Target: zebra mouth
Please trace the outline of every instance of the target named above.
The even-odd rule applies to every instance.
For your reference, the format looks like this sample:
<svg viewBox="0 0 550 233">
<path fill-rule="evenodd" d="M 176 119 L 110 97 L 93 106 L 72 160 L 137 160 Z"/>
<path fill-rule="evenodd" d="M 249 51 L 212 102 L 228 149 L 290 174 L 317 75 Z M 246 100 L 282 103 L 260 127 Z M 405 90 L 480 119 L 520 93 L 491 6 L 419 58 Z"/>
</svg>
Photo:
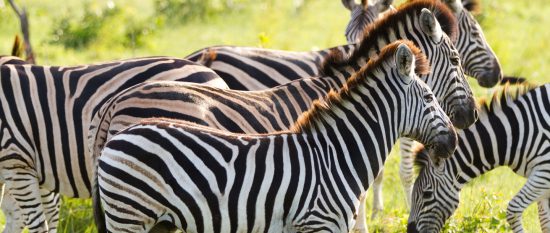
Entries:
<svg viewBox="0 0 550 233">
<path fill-rule="evenodd" d="M 438 135 L 434 138 L 433 143 L 431 143 L 428 149 L 431 158 L 440 158 L 445 159 L 450 157 L 455 151 L 458 143 L 457 140 L 456 134 L 453 129 L 453 131 L 448 133 Z"/>
</svg>

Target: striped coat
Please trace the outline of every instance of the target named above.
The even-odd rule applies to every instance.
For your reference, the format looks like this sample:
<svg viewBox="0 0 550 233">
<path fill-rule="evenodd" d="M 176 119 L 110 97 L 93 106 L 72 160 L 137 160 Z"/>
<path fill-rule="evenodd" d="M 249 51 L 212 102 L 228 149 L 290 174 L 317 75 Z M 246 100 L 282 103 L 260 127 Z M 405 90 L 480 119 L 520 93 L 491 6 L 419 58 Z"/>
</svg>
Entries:
<svg viewBox="0 0 550 233">
<path fill-rule="evenodd" d="M 517 174 L 527 178 L 526 182 L 509 203 L 506 212 L 507 220 L 514 232 L 524 232 L 521 221 L 524 210 L 532 203 L 538 202 L 540 222 L 544 233 L 550 231 L 550 183 L 548 178 L 550 176 L 550 102 L 550 83 L 535 88 L 517 87 L 515 91 L 512 87 L 505 87 L 504 91 L 495 93 L 490 103 L 481 103 L 481 109 L 480 120 L 470 127 L 459 132 L 459 145 L 454 155 L 448 160 L 440 162 L 431 160 L 423 148 L 417 152 L 416 161 L 421 167 L 420 173 L 414 185 L 411 213 L 409 219 L 409 232 L 438 232 L 458 206 L 460 190 L 473 179 L 500 166 L 507 166 Z"/>
<path fill-rule="evenodd" d="M 147 232 L 156 222 L 169 221 L 187 232 L 347 232 L 353 223 L 359 197 L 366 189 L 381 166 L 391 146 L 398 136 L 411 136 L 448 152 L 453 152 L 455 140 L 447 140 L 455 134 L 448 118 L 434 99 L 429 88 L 413 74 L 414 56 L 420 57 L 417 48 L 413 54 L 406 44 L 396 44 L 383 50 L 378 60 L 370 63 L 338 93 L 332 93 L 302 116 L 291 131 L 260 135 L 233 134 L 189 123 L 170 120 L 150 120 L 123 130 L 108 142 L 99 161 L 98 188 L 105 210 L 107 231 Z M 425 60 L 418 60 L 416 66 L 427 72 Z M 378 112 L 391 102 L 389 112 Z M 417 111 L 400 111 L 406 107 Z"/>
<path fill-rule="evenodd" d="M 90 122 L 93 116 L 110 97 L 133 85 L 152 80 L 184 80 L 226 87 L 221 79 L 213 72 L 207 68 L 185 60 L 166 57 L 153 57 L 118 61 L 100 64 L 69 67 L 59 67 L 12 64 L 0 66 L 0 125 L 1 133 L 0 174 L 1 182 L 5 184 L 5 192 L 12 196 L 15 203 L 7 202 L 3 203 L 4 213 L 13 215 L 13 222 L 7 223 L 14 229 L 21 229 L 27 225 L 33 232 L 44 232 L 48 230 L 41 200 L 45 190 L 73 197 L 90 197 L 91 164 L 87 162 L 88 152 L 86 141 Z"/>
</svg>

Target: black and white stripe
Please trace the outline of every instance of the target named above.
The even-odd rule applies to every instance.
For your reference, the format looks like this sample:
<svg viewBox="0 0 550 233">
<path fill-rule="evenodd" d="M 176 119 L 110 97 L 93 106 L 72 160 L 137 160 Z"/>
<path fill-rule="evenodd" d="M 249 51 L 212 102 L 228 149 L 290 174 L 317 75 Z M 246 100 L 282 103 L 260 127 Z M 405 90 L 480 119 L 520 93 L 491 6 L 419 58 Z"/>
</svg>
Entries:
<svg viewBox="0 0 550 233">
<path fill-rule="evenodd" d="M 195 63 L 185 60 L 167 57 L 154 57 L 118 61 L 100 64 L 67 67 L 38 66 L 26 64 L 5 64 L 0 66 L 0 126 L 1 134 L 0 181 L 5 184 L 2 210 L 7 217 L 7 228 L 21 231 L 26 225 L 31 232 L 54 232 L 57 221 L 57 213 L 49 214 L 53 210 L 57 211 L 59 199 L 58 193 L 71 197 L 80 197 L 85 198 L 90 196 L 91 165 L 88 158 L 87 138 L 90 122 L 93 116 L 108 99 L 126 88 L 145 81 L 158 80 L 176 80 L 198 82 L 227 87 L 219 77 L 211 70 Z"/>
<path fill-rule="evenodd" d="M 378 16 L 390 8 L 393 0 L 376 0 L 374 1 L 362 0 L 360 4 L 356 4 L 354 0 L 342 0 L 343 5 L 351 12 L 351 16 L 349 21 L 346 27 L 345 32 L 346 39 L 348 43 L 358 43 L 362 39 L 365 28 L 370 24 L 376 20 Z"/>
<path fill-rule="evenodd" d="M 465 74 L 476 78 L 481 86 L 486 87 L 491 87 L 497 84 L 502 78 L 502 71 L 498 59 L 485 38 L 479 23 L 475 20 L 470 11 L 475 9 L 478 2 L 470 0 L 453 0 L 442 0 L 452 11 L 456 15 L 458 23 L 458 35 L 455 44 L 460 54 Z M 410 204 L 410 196 L 412 191 L 413 179 L 413 170 L 412 151 L 415 147 L 416 143 L 412 140 L 405 138 L 400 140 L 400 150 L 401 158 L 399 174 L 402 182 L 408 207 Z M 381 176 L 373 185 L 374 192 L 373 211 L 375 213 L 379 212 L 383 209 L 381 187 L 377 186 L 383 181 Z"/>
<path fill-rule="evenodd" d="M 422 167 L 413 189 L 411 214 L 409 220 L 409 232 L 439 232 L 446 221 L 457 208 L 459 200 L 459 193 L 463 186 L 473 179 L 499 166 L 508 166 L 516 173 L 527 178 L 527 182 L 508 204 L 507 213 L 507 219 L 514 232 L 523 232 L 521 217 L 524 210 L 532 203 L 539 202 L 539 215 L 543 232 L 548 232 L 550 228 L 549 202 L 550 192 L 550 169 L 547 165 L 550 161 L 550 83 L 527 91 L 504 91 L 504 93 L 496 93 L 490 104 L 483 103 L 479 121 L 469 128 L 459 132 L 459 145 L 454 155 L 448 160 L 438 163 L 431 160 L 422 149 L 417 153 L 416 160 Z"/>
<path fill-rule="evenodd" d="M 163 221 L 171 222 L 186 232 L 348 232 L 353 224 L 359 199 L 382 166 L 391 146 L 399 136 L 410 136 L 452 153 L 455 145 L 453 128 L 448 118 L 434 99 L 429 87 L 417 78 L 413 71 L 415 56 L 405 43 L 383 50 L 378 61 L 371 62 L 338 93 L 333 92 L 302 116 L 291 131 L 258 135 L 234 134 L 182 121 L 154 119 L 129 127 L 113 137 L 107 144 L 99 160 L 98 187 L 93 191 L 100 194 L 105 214 L 97 214 L 106 218 L 106 227 L 108 232 L 147 232 L 156 224 Z"/>
</svg>

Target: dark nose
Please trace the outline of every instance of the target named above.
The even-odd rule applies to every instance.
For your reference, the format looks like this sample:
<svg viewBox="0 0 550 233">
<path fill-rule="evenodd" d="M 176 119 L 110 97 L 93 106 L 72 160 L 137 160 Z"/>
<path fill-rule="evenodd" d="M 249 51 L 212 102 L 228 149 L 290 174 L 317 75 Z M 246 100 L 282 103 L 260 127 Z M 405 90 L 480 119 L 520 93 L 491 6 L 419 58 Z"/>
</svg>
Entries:
<svg viewBox="0 0 550 233">
<path fill-rule="evenodd" d="M 407 233 L 419 233 L 419 232 L 416 227 L 416 223 L 414 222 L 410 222 L 409 224 L 408 222 L 407 229 Z"/>
<path fill-rule="evenodd" d="M 468 100 L 468 103 L 463 105 L 457 106 L 451 119 L 452 122 L 454 126 L 460 129 L 464 129 L 468 127 L 477 121 L 478 117 L 478 112 L 475 103 L 475 99 L 474 101 L 473 97 Z"/>
<path fill-rule="evenodd" d="M 445 159 L 449 157 L 455 152 L 457 145 L 457 139 L 456 132 L 453 127 L 450 127 L 450 131 L 438 134 L 434 139 L 429 149 L 430 157 L 434 157 L 433 158 L 437 157 Z"/>
<path fill-rule="evenodd" d="M 478 82 L 479 85 L 486 88 L 492 87 L 494 86 L 502 80 L 503 76 L 501 68 L 498 60 L 496 59 L 492 60 L 493 67 L 490 71 L 486 71 L 479 74 L 477 78 Z"/>
</svg>

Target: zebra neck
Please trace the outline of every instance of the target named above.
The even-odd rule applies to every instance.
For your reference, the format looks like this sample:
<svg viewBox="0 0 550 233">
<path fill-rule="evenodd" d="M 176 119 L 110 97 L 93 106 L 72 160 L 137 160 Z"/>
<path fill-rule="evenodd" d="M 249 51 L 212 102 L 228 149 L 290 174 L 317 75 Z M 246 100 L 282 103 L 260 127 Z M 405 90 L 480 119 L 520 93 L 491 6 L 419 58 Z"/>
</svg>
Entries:
<svg viewBox="0 0 550 233">
<path fill-rule="evenodd" d="M 318 141 L 318 148 L 322 150 L 324 155 L 335 155 L 341 169 L 349 171 L 359 183 L 356 185 L 362 189 L 354 191 L 364 192 L 368 188 L 383 166 L 386 158 L 398 136 L 397 124 L 392 122 L 392 119 L 399 119 L 392 115 L 386 115 L 377 110 L 385 111 L 389 114 L 394 114 L 398 111 L 389 110 L 380 104 L 373 102 L 369 104 L 371 108 L 367 109 L 364 104 L 358 102 L 346 100 L 342 101 L 331 106 L 332 112 L 323 115 L 323 120 L 317 120 L 315 124 L 312 124 L 309 132 L 310 136 Z M 365 96 L 356 96 L 361 99 L 369 98 Z M 372 106 L 377 104 L 380 106 Z"/>
</svg>

